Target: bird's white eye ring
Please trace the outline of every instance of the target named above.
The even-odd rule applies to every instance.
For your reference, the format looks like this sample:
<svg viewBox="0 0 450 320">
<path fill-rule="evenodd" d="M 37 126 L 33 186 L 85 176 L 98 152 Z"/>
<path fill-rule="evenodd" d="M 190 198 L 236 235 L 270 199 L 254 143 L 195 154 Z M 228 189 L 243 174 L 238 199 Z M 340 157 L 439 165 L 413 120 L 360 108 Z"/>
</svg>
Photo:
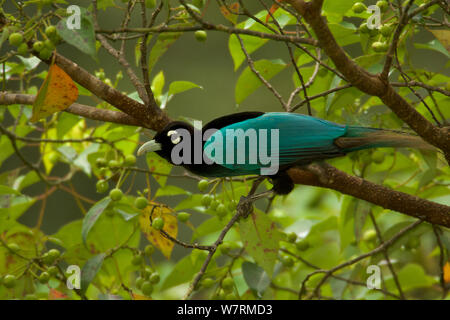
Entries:
<svg viewBox="0 0 450 320">
<path fill-rule="evenodd" d="M 171 136 L 175 134 L 178 135 L 178 132 L 174 130 L 170 130 L 169 132 L 168 130 L 167 136 L 172 138 L 171 139 L 171 140 L 173 144 L 178 144 L 181 140 L 180 136 L 173 137 Z"/>
</svg>

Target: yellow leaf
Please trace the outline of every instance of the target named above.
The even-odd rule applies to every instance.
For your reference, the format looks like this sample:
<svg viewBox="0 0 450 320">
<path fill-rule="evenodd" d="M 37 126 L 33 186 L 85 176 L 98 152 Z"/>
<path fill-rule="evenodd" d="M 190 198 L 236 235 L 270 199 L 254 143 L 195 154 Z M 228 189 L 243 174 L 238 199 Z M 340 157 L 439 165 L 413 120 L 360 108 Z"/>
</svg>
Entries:
<svg viewBox="0 0 450 320">
<path fill-rule="evenodd" d="M 430 30 L 433 34 L 438 40 L 445 48 L 449 53 L 450 51 L 450 30 Z"/>
<path fill-rule="evenodd" d="M 448 262 L 444 265 L 443 269 L 444 281 L 446 283 L 450 283 L 450 262 Z"/>
<path fill-rule="evenodd" d="M 177 238 L 178 228 L 178 223 L 176 218 L 172 209 L 162 204 L 156 202 L 150 201 L 149 205 L 144 209 L 139 219 L 141 230 L 152 244 L 161 251 L 166 258 L 169 259 L 174 245 L 174 242 L 168 239 L 158 230 L 151 227 L 151 220 L 160 217 L 164 220 L 164 225 L 163 230 L 173 238 Z"/>
<path fill-rule="evenodd" d="M 228 6 L 221 6 L 220 9 L 221 12 L 224 17 L 228 20 L 234 24 L 236 24 L 238 16 L 237 15 L 239 12 L 239 3 L 233 3 Z"/>
<path fill-rule="evenodd" d="M 132 296 L 133 294 L 133 299 L 136 300 L 153 300 L 149 297 L 133 293 Z"/>
<path fill-rule="evenodd" d="M 49 69 L 47 76 L 37 95 L 33 105 L 33 113 L 31 118 L 31 122 L 35 122 L 56 112 L 64 110 L 76 101 L 78 97 L 78 90 L 72 79 L 59 67 L 55 64 L 52 64 Z"/>
</svg>

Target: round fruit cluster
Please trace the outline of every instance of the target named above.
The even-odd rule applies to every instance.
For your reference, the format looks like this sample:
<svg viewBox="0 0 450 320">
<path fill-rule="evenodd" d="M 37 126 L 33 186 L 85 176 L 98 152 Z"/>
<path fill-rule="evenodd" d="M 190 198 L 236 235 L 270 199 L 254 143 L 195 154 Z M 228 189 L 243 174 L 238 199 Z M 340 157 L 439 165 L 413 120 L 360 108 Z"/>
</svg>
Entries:
<svg viewBox="0 0 450 320">
<path fill-rule="evenodd" d="M 153 292 L 154 286 L 160 282 L 160 274 L 151 267 L 145 264 L 145 256 L 150 257 L 154 252 L 155 248 L 150 244 L 145 247 L 143 253 L 142 251 L 136 252 L 131 261 L 132 265 L 140 267 L 139 276 L 135 280 L 135 287 L 140 290 L 146 296 L 150 296 Z"/>
<path fill-rule="evenodd" d="M 237 207 L 237 202 L 234 200 L 226 200 L 222 199 L 222 200 L 217 199 L 214 195 L 208 194 L 204 194 L 201 199 L 201 204 L 207 209 L 211 210 L 216 213 L 219 218 L 223 218 L 229 213 L 233 212 Z M 209 182 L 206 180 L 200 180 L 198 183 L 198 188 L 201 192 L 205 192 L 209 186 Z"/>
<path fill-rule="evenodd" d="M 30 43 L 25 39 L 24 35 L 20 32 L 14 32 L 9 35 L 9 43 L 13 46 L 17 47 L 17 53 L 23 56 L 27 55 L 31 49 L 38 53 L 39 57 L 44 60 L 48 60 L 51 56 L 54 49 L 56 45 L 60 43 L 62 39 L 59 37 L 56 26 L 50 25 L 45 28 L 45 41 L 38 40 L 33 43 L 30 49 Z"/>
<path fill-rule="evenodd" d="M 373 39 L 371 45 L 373 51 L 379 53 L 388 51 L 389 45 L 388 41 L 393 33 L 395 27 L 395 23 L 384 24 L 375 28 L 370 28 L 366 22 L 363 22 L 359 27 L 359 32 L 362 34 L 366 34 Z M 367 8 L 365 4 L 361 2 L 356 2 L 352 7 L 352 11 L 357 14 L 360 14 L 367 11 Z M 382 1 L 377 1 L 376 6 L 378 6 L 381 12 L 383 13 L 387 11 L 389 7 L 388 1 L 380 0 Z M 378 36 L 378 39 L 375 38 Z"/>
</svg>

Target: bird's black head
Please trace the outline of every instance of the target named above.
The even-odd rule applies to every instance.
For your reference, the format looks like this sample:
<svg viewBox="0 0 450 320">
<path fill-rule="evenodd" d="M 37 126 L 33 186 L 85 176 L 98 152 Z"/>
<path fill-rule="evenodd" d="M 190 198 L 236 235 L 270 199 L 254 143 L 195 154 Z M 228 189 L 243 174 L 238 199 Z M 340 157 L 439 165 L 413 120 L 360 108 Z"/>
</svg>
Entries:
<svg viewBox="0 0 450 320">
<path fill-rule="evenodd" d="M 193 134 L 195 130 L 193 126 L 187 123 L 179 121 L 175 121 L 170 123 L 162 130 L 155 135 L 153 140 L 149 141 L 145 143 L 140 147 L 138 151 L 138 155 L 142 155 L 143 153 L 148 152 L 155 151 L 159 155 L 167 160 L 173 164 L 172 153 L 173 148 L 180 143 L 185 139 L 187 134 L 189 134 L 191 138 L 191 143 L 193 143 Z"/>
</svg>

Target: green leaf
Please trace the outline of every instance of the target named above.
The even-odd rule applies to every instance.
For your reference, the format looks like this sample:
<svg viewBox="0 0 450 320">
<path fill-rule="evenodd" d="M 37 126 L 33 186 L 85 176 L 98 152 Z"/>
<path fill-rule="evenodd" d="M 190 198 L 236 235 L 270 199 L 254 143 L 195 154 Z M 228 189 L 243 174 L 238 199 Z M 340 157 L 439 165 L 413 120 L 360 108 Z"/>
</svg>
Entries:
<svg viewBox="0 0 450 320">
<path fill-rule="evenodd" d="M 168 196 L 181 195 L 190 194 L 189 192 L 182 188 L 177 186 L 172 185 L 168 185 L 157 189 L 155 196 L 155 198 L 163 196 Z"/>
<path fill-rule="evenodd" d="M 74 166 L 75 165 L 81 169 L 90 177 L 91 175 L 91 166 L 88 160 L 88 156 L 92 153 L 93 153 L 97 152 L 100 146 L 99 144 L 95 143 L 94 143 L 90 145 L 85 149 L 83 151 L 77 158 L 74 162 Z"/>
<path fill-rule="evenodd" d="M 165 79 L 163 71 L 161 71 L 153 78 L 151 86 L 152 91 L 155 96 L 156 97 L 161 95 L 162 93 L 165 82 Z"/>
<path fill-rule="evenodd" d="M 161 175 L 154 174 L 153 176 L 154 178 L 158 183 L 161 187 L 165 186 L 167 179 L 167 175 L 171 172 L 172 166 L 170 163 L 153 152 L 150 152 L 146 154 L 146 159 L 149 170 L 152 172 L 160 173 Z"/>
<path fill-rule="evenodd" d="M 261 80 L 253 73 L 249 67 L 244 69 L 237 82 L 235 92 L 235 98 L 237 103 L 239 104 L 243 101 L 252 93 L 262 85 Z M 255 68 L 263 78 L 267 81 L 284 69 L 287 65 L 281 60 L 264 60 L 259 60 L 254 63 Z"/>
<path fill-rule="evenodd" d="M 168 91 L 169 96 L 180 93 L 190 90 L 194 88 L 198 88 L 203 89 L 202 87 L 196 84 L 189 81 L 175 81 L 171 83 L 169 87 L 169 93 Z"/>
<path fill-rule="evenodd" d="M 81 287 L 80 289 L 82 293 L 86 292 L 90 284 L 94 279 L 98 272 L 102 266 L 105 256 L 104 252 L 93 257 L 86 262 L 81 271 L 81 282 L 80 280 Z"/>
<path fill-rule="evenodd" d="M 246 59 L 245 55 L 242 50 L 240 43 L 236 35 L 231 35 L 229 39 L 228 47 L 234 63 L 234 70 L 236 71 L 244 61 Z M 268 42 L 268 39 L 264 39 L 257 37 L 242 35 L 241 34 L 241 38 L 249 55 L 261 47 Z"/>
<path fill-rule="evenodd" d="M 429 42 L 426 44 L 414 43 L 414 46 L 417 48 L 422 49 L 426 49 L 433 50 L 439 52 L 443 54 L 448 58 L 450 58 L 450 54 L 446 49 L 437 39 L 433 39 L 433 40 Z"/>
<path fill-rule="evenodd" d="M 110 203 L 111 202 L 111 198 L 109 197 L 105 197 L 94 205 L 94 206 L 90 208 L 83 220 L 82 231 L 82 239 L 85 244 L 86 244 L 87 236 L 99 217 Z"/>
<path fill-rule="evenodd" d="M 256 292 L 257 297 L 262 297 L 266 289 L 269 287 L 271 280 L 263 268 L 254 263 L 246 261 L 242 265 L 242 271 L 245 281 L 250 289 Z"/>
<path fill-rule="evenodd" d="M 97 60 L 96 51 L 95 40 L 95 36 L 92 17 L 91 13 L 84 8 L 81 8 L 80 21 L 80 29 L 69 29 L 67 26 L 67 20 L 71 17 L 62 19 L 57 25 L 57 29 L 59 34 L 65 41 L 81 51 L 91 56 L 95 60 Z"/>
<path fill-rule="evenodd" d="M 181 35 L 182 33 L 172 32 L 174 33 L 167 33 L 159 34 L 156 42 L 154 46 L 153 46 L 149 56 L 148 65 L 149 73 L 150 73 L 158 60 Z"/>
<path fill-rule="evenodd" d="M 401 284 L 403 290 L 408 290 L 416 288 L 426 287 L 431 285 L 435 281 L 433 281 L 432 277 L 426 275 L 423 267 L 419 265 L 414 263 L 408 264 L 402 269 L 397 273 L 398 279 Z"/>
<path fill-rule="evenodd" d="M 234 64 L 234 68 L 235 72 L 239 67 L 246 58 L 242 50 L 239 40 L 236 35 L 231 35 L 229 39 L 228 45 L 230 53 L 232 57 Z M 244 35 L 240 35 L 240 37 L 248 54 L 252 53 L 269 41 L 268 39 L 263 39 L 259 37 Z M 237 28 L 248 29 L 253 31 L 269 33 L 273 33 L 272 31 L 257 22 L 254 19 L 250 18 L 236 25 Z M 259 19 L 265 19 L 268 12 L 264 10 L 255 15 Z"/>
<path fill-rule="evenodd" d="M 173 268 L 170 273 L 164 281 L 161 290 L 169 288 L 191 281 L 196 273 L 199 271 L 206 257 L 206 252 L 193 251 L 191 254 L 186 256 L 179 261 Z M 211 263 L 210 267 L 213 265 Z"/>
<path fill-rule="evenodd" d="M 325 0 L 323 4 L 322 10 L 324 11 L 324 15 L 327 16 L 327 20 L 331 22 L 340 22 L 343 18 L 344 14 L 350 9 L 357 0 L 336 1 L 334 0 Z"/>
<path fill-rule="evenodd" d="M 239 230 L 242 241 L 246 250 L 259 266 L 260 266 L 266 271 L 269 276 L 271 276 L 277 259 L 279 247 L 279 241 L 283 239 L 281 232 L 277 228 L 274 222 L 264 213 L 259 210 L 255 209 L 253 213 L 245 220 L 239 223 Z"/>
<path fill-rule="evenodd" d="M 35 57 L 25 58 L 21 56 L 17 56 L 22 62 L 25 67 L 26 70 L 31 70 L 37 67 L 41 61 L 39 58 Z"/>
<path fill-rule="evenodd" d="M 19 195 L 22 194 L 18 191 L 12 188 L 8 187 L 9 186 L 0 185 L 0 195 L 11 194 L 15 195 Z"/>
<path fill-rule="evenodd" d="M 350 44 L 355 43 L 360 41 L 360 37 L 355 26 L 351 24 L 345 24 L 345 25 L 333 23 L 329 23 L 328 26 L 329 27 L 337 42 L 340 46 L 345 46 Z"/>
<path fill-rule="evenodd" d="M 0 209 L 0 218 L 4 217 L 11 220 L 15 220 L 19 218 L 25 211 L 33 205 L 36 199 L 23 195 L 12 197 L 4 196 L 7 198 L 2 201 Z"/>
</svg>

